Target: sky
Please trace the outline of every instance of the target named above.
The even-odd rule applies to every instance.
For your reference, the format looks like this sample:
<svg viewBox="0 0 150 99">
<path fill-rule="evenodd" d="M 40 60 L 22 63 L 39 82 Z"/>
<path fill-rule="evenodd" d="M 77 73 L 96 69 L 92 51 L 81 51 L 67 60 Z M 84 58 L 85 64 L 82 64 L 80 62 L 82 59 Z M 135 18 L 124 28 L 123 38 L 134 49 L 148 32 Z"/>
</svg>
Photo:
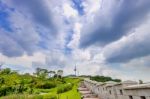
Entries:
<svg viewBox="0 0 150 99">
<path fill-rule="evenodd" d="M 74 68 L 76 64 L 79 75 L 97 75 L 110 76 L 114 78 L 118 78 L 124 80 L 142 80 L 145 82 L 150 82 L 150 33 L 150 0 L 0 0 L 0 62 L 5 63 L 2 68 L 10 68 L 18 71 L 22 73 L 27 73 L 25 72 L 33 73 L 37 67 L 44 68 L 51 70 L 56 70 L 60 69 L 64 70 L 64 75 L 74 74 Z"/>
</svg>

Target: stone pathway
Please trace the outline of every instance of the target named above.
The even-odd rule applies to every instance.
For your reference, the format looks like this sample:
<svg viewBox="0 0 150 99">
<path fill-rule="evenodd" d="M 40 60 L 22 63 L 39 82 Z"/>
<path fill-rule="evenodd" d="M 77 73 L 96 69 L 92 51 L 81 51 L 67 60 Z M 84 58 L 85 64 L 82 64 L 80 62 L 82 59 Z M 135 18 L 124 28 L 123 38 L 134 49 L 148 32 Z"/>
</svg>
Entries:
<svg viewBox="0 0 150 99">
<path fill-rule="evenodd" d="M 81 96 L 82 98 L 80 99 L 99 99 L 97 95 L 93 93 L 87 88 L 86 87 L 84 84 L 85 83 L 81 83 L 78 89 L 78 90 L 81 94 Z"/>
</svg>

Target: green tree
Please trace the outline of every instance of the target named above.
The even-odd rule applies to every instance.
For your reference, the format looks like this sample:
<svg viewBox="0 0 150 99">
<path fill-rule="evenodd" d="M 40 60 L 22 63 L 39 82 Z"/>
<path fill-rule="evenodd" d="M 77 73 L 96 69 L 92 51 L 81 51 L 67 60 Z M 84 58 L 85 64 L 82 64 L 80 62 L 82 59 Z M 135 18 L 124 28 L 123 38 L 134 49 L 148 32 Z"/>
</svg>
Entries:
<svg viewBox="0 0 150 99">
<path fill-rule="evenodd" d="M 4 68 L 6 69 L 2 69 L 0 72 L 0 74 L 10 74 L 11 73 L 11 69 L 9 68 Z"/>
<path fill-rule="evenodd" d="M 60 79 L 61 78 L 63 74 L 63 70 L 59 70 L 57 71 L 57 75 Z"/>
<path fill-rule="evenodd" d="M 143 84 L 143 81 L 141 80 L 139 80 L 139 84 Z"/>
<path fill-rule="evenodd" d="M 35 74 L 38 75 L 36 76 L 42 79 L 45 79 L 48 75 L 48 70 L 47 69 L 38 68 L 37 67 L 36 72 Z"/>
</svg>

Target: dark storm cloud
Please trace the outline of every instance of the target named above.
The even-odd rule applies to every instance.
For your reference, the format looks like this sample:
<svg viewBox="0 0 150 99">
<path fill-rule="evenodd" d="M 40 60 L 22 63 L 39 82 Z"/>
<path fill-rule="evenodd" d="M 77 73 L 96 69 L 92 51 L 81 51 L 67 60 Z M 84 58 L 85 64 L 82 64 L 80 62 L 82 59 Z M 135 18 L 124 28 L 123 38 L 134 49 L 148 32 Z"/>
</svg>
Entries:
<svg viewBox="0 0 150 99">
<path fill-rule="evenodd" d="M 107 44 L 117 40 L 121 38 L 122 36 L 127 35 L 128 32 L 132 30 L 137 26 L 141 24 L 145 19 L 150 11 L 150 1 L 148 0 L 117 0 L 116 5 L 112 5 L 117 7 L 111 7 L 114 9 L 112 9 L 108 12 L 110 16 L 107 16 L 107 21 L 110 20 L 110 21 L 105 23 L 104 18 L 102 17 L 95 18 L 93 27 L 92 25 L 90 30 L 88 27 L 84 27 L 81 34 L 81 39 L 80 47 L 84 48 L 94 44 L 103 46 Z M 102 8 L 105 9 L 105 6 Z M 89 26 L 90 28 L 90 23 Z"/>
</svg>

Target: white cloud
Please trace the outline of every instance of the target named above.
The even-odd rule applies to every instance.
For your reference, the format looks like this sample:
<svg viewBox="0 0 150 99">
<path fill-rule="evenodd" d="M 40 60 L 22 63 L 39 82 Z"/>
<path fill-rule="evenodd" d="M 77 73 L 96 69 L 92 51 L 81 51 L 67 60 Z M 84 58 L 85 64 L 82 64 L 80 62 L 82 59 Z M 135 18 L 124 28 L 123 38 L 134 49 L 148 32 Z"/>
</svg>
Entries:
<svg viewBox="0 0 150 99">
<path fill-rule="evenodd" d="M 64 15 L 68 18 L 71 17 L 77 17 L 78 16 L 78 12 L 73 8 L 72 8 L 70 4 L 64 3 L 66 4 L 63 4 Z"/>
<path fill-rule="evenodd" d="M 142 24 L 133 31 L 129 31 L 132 33 L 128 33 L 131 35 L 125 36 L 119 40 L 108 45 L 103 49 L 103 53 L 105 58 L 106 58 L 106 61 L 115 62 L 124 62 L 129 61 L 135 58 L 146 56 L 150 54 L 149 49 L 150 51 L 150 47 L 148 45 L 150 42 L 149 38 L 148 38 L 150 35 L 150 31 L 149 27 L 150 23 L 150 17 L 149 19 L 144 21 L 145 23 Z"/>
<path fill-rule="evenodd" d="M 124 5 L 129 5 L 132 10 L 134 3 L 135 2 L 131 1 L 130 5 L 123 0 L 119 2 L 116 0 L 108 1 L 110 0 L 86 0 L 82 1 L 83 11 L 84 11 L 83 15 L 79 15 L 78 9 L 74 8 L 73 2 L 69 0 L 50 0 L 38 1 L 34 0 L 22 1 L 16 2 L 8 0 L 3 0 L 8 7 L 15 8 L 14 13 L 8 10 L 9 16 L 10 25 L 14 32 L 9 32 L 4 29 L 0 28 L 0 60 L 4 61 L 7 65 L 9 64 L 18 66 L 21 66 L 16 68 L 26 68 L 25 71 L 30 71 L 34 69 L 39 66 L 42 68 L 53 69 L 63 69 L 65 74 L 74 74 L 73 70 L 76 63 L 79 74 L 95 75 L 100 74 L 98 75 L 110 76 L 116 78 L 120 78 L 124 80 L 130 79 L 133 80 L 143 79 L 146 80 L 148 74 L 149 66 L 149 56 L 144 57 L 149 54 L 150 47 L 148 46 L 150 42 L 149 37 L 150 28 L 149 30 L 150 21 L 144 21 L 147 17 L 141 22 L 135 21 L 136 25 L 138 22 L 138 26 L 125 33 L 125 36 L 123 32 L 120 38 L 116 40 L 112 39 L 116 32 L 109 31 L 110 35 L 105 35 L 105 29 L 108 30 L 111 26 L 115 26 L 112 30 L 119 30 L 118 25 L 121 22 L 117 19 L 125 17 L 120 17 L 116 18 L 116 16 L 123 15 L 125 11 L 127 14 L 130 10 L 125 8 Z M 80 44 L 82 40 L 90 41 L 91 38 L 94 42 L 89 43 L 93 44 L 87 48 L 80 49 Z M 112 59 L 118 62 L 118 61 L 122 60 L 123 63 L 126 59 L 125 63 L 112 64 Z M 104 26 L 104 31 L 97 31 L 93 32 L 93 30 L 100 28 Z M 131 26 L 136 26 L 131 21 L 131 24 L 126 24 L 125 29 Z M 99 46 L 99 40 L 106 44 L 103 44 L 106 46 Z M 98 35 L 104 32 L 104 37 Z M 136 15 L 128 14 L 131 17 Z M 112 24 L 115 18 L 117 21 Z M 64 53 L 69 50 L 71 53 Z M 39 8 L 35 7 L 40 4 Z M 37 5 L 33 3 L 37 1 Z M 149 9 L 149 5 L 147 8 L 142 9 Z M 144 15 L 144 12 L 139 16 Z M 95 40 L 98 41 L 95 45 Z M 93 36 L 94 32 L 97 34 Z M 141 57 L 143 58 L 137 58 L 137 56 Z M 90 36 L 85 34 L 91 34 Z M 19 3 L 21 5 L 16 5 Z M 146 51 L 147 53 L 143 55 Z M 32 62 L 34 64 L 32 67 Z M 104 63 L 107 61 L 108 63 Z M 132 72 L 132 70 L 136 72 Z M 137 75 L 139 76 L 136 78 Z M 133 10 L 136 11 L 136 9 Z"/>
<path fill-rule="evenodd" d="M 93 0 L 85 0 L 82 5 L 84 6 L 84 11 L 88 14 L 94 13 L 98 11 L 100 8 L 103 0 L 94 0 L 94 3 Z"/>
<path fill-rule="evenodd" d="M 79 44 L 80 36 L 80 31 L 82 27 L 82 24 L 78 23 L 75 23 L 73 31 L 74 31 L 74 33 L 72 37 L 72 39 L 68 44 L 67 46 L 70 48 L 74 49 L 78 48 Z"/>
<path fill-rule="evenodd" d="M 37 61 L 43 63 L 45 63 L 45 55 L 43 53 L 39 52 L 35 53 L 31 56 L 25 55 L 18 57 L 12 57 L 12 58 L 5 56 L 0 53 L 0 60 L 6 64 L 7 65 L 8 64 L 14 66 L 14 65 L 18 66 L 27 67 L 32 67 L 32 63 L 33 61 Z"/>
</svg>

